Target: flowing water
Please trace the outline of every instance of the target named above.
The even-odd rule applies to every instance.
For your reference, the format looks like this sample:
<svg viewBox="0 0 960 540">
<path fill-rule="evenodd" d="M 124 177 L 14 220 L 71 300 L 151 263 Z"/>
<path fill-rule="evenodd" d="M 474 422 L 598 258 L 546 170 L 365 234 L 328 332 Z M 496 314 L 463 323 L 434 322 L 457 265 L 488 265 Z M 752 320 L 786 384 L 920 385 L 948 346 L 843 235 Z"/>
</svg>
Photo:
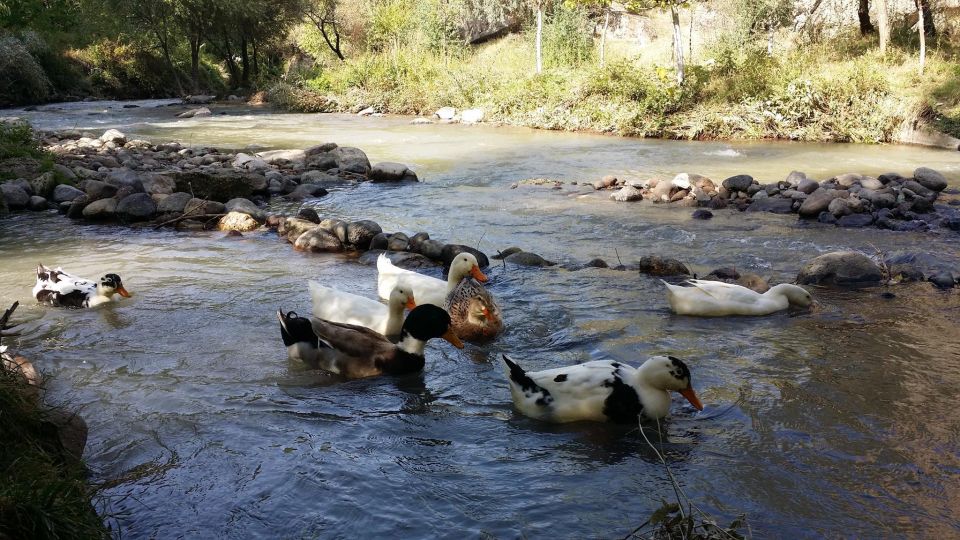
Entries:
<svg viewBox="0 0 960 540">
<path fill-rule="evenodd" d="M 960 295 L 921 284 L 894 287 L 895 298 L 882 298 L 878 289 L 856 291 L 812 290 L 821 307 L 760 318 L 697 319 L 670 315 L 660 282 L 634 272 L 490 267 L 490 289 L 503 307 L 507 331 L 491 345 L 455 350 L 444 342 L 430 343 L 425 372 L 411 377 L 341 382 L 286 359 L 274 313 L 278 307 L 309 312 L 308 278 L 374 297 L 375 269 L 340 255 L 297 253 L 269 232 L 225 240 L 220 233 L 183 233 L 70 223 L 55 214 L 19 214 L 0 223 L 0 307 L 20 299 L 19 317 L 29 319 L 16 346 L 50 376 L 49 397 L 81 411 L 91 430 L 85 456 L 95 482 L 112 482 L 101 504 L 125 538 L 492 537 L 622 538 L 675 493 L 665 468 L 637 430 L 595 424 L 545 425 L 514 414 L 499 357 L 507 352 L 526 368 L 545 369 L 599 358 L 639 363 L 648 355 L 668 353 L 686 360 L 706 410 L 698 413 L 679 398 L 660 432 L 645 431 L 662 452 L 680 488 L 699 508 L 727 522 L 743 512 L 757 537 L 884 536 L 954 537 L 960 533 L 960 420 L 955 412 L 960 376 Z M 322 215 L 374 219 L 387 230 L 427 231 L 435 238 L 478 246 L 489 254 L 513 244 L 555 260 L 630 262 L 647 253 L 675 256 L 702 273 L 718 266 L 734 266 L 778 280 L 791 280 L 806 259 L 837 249 L 930 251 L 957 263 L 960 255 L 957 233 L 903 233 L 798 225 L 795 217 L 720 211 L 708 222 L 690 220 L 690 209 L 610 202 L 605 195 L 567 184 L 560 190 L 509 185 L 529 176 L 591 181 L 603 173 L 631 177 L 697 172 L 716 178 L 743 172 L 769 182 L 797 169 L 819 178 L 846 171 L 907 174 L 920 164 L 937 168 L 960 186 L 960 153 L 910 147 L 760 143 L 684 143 L 476 126 L 409 126 L 404 119 L 280 114 L 234 107 L 210 118 L 180 121 L 160 102 L 144 102 L 140 109 L 121 109 L 119 103 L 63 105 L 61 110 L 18 112 L 42 127 L 119 128 L 131 136 L 234 148 L 302 147 L 329 141 L 364 148 L 372 159 L 410 162 L 425 182 L 398 186 L 364 184 L 309 203 Z M 95 310 L 40 308 L 29 297 L 37 261 L 87 276 L 118 272 L 135 297 Z M 274 209 L 295 211 L 298 206 L 275 201 Z"/>
</svg>

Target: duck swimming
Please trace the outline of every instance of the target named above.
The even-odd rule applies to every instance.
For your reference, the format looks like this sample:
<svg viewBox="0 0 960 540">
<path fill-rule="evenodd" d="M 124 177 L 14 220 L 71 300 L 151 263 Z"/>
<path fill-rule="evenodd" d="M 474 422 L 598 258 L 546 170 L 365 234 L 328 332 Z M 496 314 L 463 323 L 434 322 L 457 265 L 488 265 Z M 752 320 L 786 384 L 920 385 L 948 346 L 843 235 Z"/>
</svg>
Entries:
<svg viewBox="0 0 960 540">
<path fill-rule="evenodd" d="M 315 281 L 309 281 L 308 285 L 311 293 L 314 317 L 334 322 L 363 326 L 389 337 L 399 336 L 404 319 L 404 308 L 412 310 L 416 307 L 415 298 L 408 287 L 396 286 L 390 293 L 388 302 L 386 306 L 375 300 L 327 287 Z"/>
<path fill-rule="evenodd" d="M 486 282 L 487 278 L 480 269 L 476 257 L 469 253 L 460 253 L 452 260 L 446 281 L 395 266 L 386 255 L 382 254 L 377 258 L 378 278 L 378 294 L 381 299 L 387 299 L 393 288 L 400 284 L 408 286 L 419 304 L 430 304 L 441 307 L 446 305 L 447 295 L 454 290 L 464 277 L 471 276 L 479 282 Z"/>
<path fill-rule="evenodd" d="M 83 308 L 94 307 L 114 300 L 115 294 L 127 298 L 132 295 L 125 289 L 119 275 L 112 273 L 106 274 L 97 282 L 68 274 L 59 267 L 55 269 L 51 269 L 40 264 L 37 268 L 37 280 L 32 292 L 34 296 L 39 302 L 57 307 L 70 307 Z"/>
<path fill-rule="evenodd" d="M 508 377 L 513 401 L 518 412 L 535 419 L 557 423 L 586 420 L 633 424 L 639 421 L 659 419 L 668 415 L 671 403 L 670 391 L 680 392 L 698 411 L 704 407 L 692 388 L 690 370 L 682 361 L 674 357 L 656 356 L 650 358 L 637 368 L 616 361 L 593 361 L 567 367 L 527 373 L 504 354 L 503 359 L 509 370 Z"/>
<path fill-rule="evenodd" d="M 813 303 L 812 295 L 801 287 L 791 284 L 783 284 L 775 285 L 762 294 L 742 286 L 718 281 L 691 279 L 684 282 L 680 285 L 674 285 L 663 281 L 667 288 L 667 295 L 672 311 L 678 314 L 698 316 L 765 315 L 786 309 L 791 305 L 806 307 Z"/>
<path fill-rule="evenodd" d="M 453 330 L 461 339 L 471 342 L 481 342 L 490 340 L 503 330 L 503 322 L 500 309 L 490 293 L 481 284 L 471 277 L 464 277 L 447 297 L 446 308 L 451 317 Z"/>
<path fill-rule="evenodd" d="M 450 329 L 450 316 L 441 308 L 428 304 L 418 306 L 409 313 L 401 329 L 399 342 L 394 344 L 381 334 L 364 327 L 333 322 L 317 318 L 307 319 L 290 312 L 285 315 L 282 311 L 276 312 L 281 326 L 281 334 L 290 358 L 302 360 L 312 367 L 319 368 L 349 378 L 364 378 L 383 374 L 398 375 L 420 372 L 425 364 L 424 350 L 427 340 L 441 337 L 460 349 L 464 345 Z"/>
</svg>

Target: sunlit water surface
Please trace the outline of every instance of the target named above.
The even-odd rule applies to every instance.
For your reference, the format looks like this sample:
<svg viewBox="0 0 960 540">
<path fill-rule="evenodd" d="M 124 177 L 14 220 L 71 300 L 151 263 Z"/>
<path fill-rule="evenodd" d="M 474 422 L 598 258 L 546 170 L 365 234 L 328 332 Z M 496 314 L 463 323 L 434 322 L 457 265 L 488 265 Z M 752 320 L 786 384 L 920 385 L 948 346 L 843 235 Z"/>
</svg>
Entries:
<svg viewBox="0 0 960 540">
<path fill-rule="evenodd" d="M 494 344 L 457 351 L 441 341 L 428 346 L 426 370 L 419 376 L 341 382 L 286 360 L 274 314 L 278 307 L 308 312 L 307 278 L 373 297 L 376 271 L 345 256 L 300 254 L 268 232 L 227 240 L 219 233 L 180 233 L 72 223 L 55 214 L 21 214 L 0 222 L 0 306 L 20 299 L 23 333 L 16 346 L 50 376 L 49 398 L 79 409 L 91 428 L 85 456 L 95 482 L 120 482 L 103 492 L 102 507 L 125 538 L 476 537 L 620 538 L 675 494 L 663 465 L 636 430 L 589 424 L 548 426 L 514 414 L 499 357 L 508 352 L 527 368 L 542 369 L 602 358 L 638 363 L 649 354 L 669 353 L 687 361 L 706 410 L 699 414 L 678 398 L 661 434 L 649 430 L 683 491 L 703 510 L 727 521 L 744 512 L 756 536 L 960 536 L 960 418 L 955 413 L 960 376 L 960 295 L 921 284 L 894 288 L 896 299 L 881 299 L 879 290 L 847 292 L 814 289 L 820 309 L 755 318 L 708 320 L 670 315 L 659 281 L 632 272 L 490 267 L 490 289 L 504 308 L 507 330 Z M 55 111 L 15 112 L 46 128 L 120 129 L 133 136 L 236 148 L 302 147 L 329 141 L 362 147 L 374 161 L 397 160 L 411 163 L 425 182 L 402 186 L 362 185 L 310 203 L 323 215 L 377 220 L 386 230 L 427 231 L 435 238 L 475 245 L 490 253 L 514 244 L 554 260 L 630 262 L 645 254 L 675 255 L 701 273 L 722 264 L 789 281 L 805 260 L 835 249 L 931 251 L 957 263 L 960 241 L 955 233 L 903 233 L 798 225 L 793 217 L 719 211 L 712 221 L 691 221 L 689 209 L 615 203 L 579 187 L 508 189 L 512 181 L 535 176 L 589 181 L 603 174 L 639 177 L 697 171 L 719 179 L 742 171 L 768 182 L 798 168 L 817 178 L 848 171 L 908 173 L 921 164 L 937 168 L 960 185 L 960 154 L 909 147 L 756 143 L 676 143 L 478 126 L 409 126 L 406 119 L 274 114 L 232 107 L 211 118 L 179 122 L 162 102 L 142 102 L 139 109 L 120 109 L 121 103 L 67 104 Z M 29 298 L 37 261 L 91 277 L 117 271 L 135 297 L 100 309 L 78 311 L 39 307 Z M 274 209 L 295 211 L 297 206 L 277 202 Z"/>
</svg>

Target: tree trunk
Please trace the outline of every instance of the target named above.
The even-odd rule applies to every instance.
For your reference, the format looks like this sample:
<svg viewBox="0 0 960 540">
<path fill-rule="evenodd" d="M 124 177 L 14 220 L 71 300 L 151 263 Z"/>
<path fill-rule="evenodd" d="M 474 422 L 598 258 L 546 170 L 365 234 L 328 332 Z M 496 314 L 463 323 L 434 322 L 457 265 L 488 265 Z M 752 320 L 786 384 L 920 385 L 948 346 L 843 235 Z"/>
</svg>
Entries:
<svg viewBox="0 0 960 540">
<path fill-rule="evenodd" d="M 259 71 L 258 52 L 257 43 L 255 39 L 251 39 L 252 51 L 252 55 L 253 71 L 254 77 L 258 77 L 260 72 Z"/>
<path fill-rule="evenodd" d="M 605 11 L 604 23 L 601 35 L 600 46 L 600 65 L 601 67 L 605 65 L 605 40 L 609 25 L 610 12 L 608 7 Z"/>
<path fill-rule="evenodd" d="M 869 0 L 859 0 L 858 8 L 859 30 L 861 35 L 866 35 L 873 32 L 874 28 L 870 20 L 869 9 Z"/>
<path fill-rule="evenodd" d="M 887 0 L 877 0 L 878 21 L 879 33 L 879 45 L 881 55 L 884 55 L 886 51 L 886 47 L 890 37 L 890 32 L 887 9 Z"/>
<path fill-rule="evenodd" d="M 178 95 L 181 96 L 185 95 L 183 87 L 181 83 L 179 75 L 172 60 L 169 49 L 169 41 L 168 36 L 163 35 L 158 31 L 156 35 L 162 51 L 166 65 L 170 71 Z"/>
<path fill-rule="evenodd" d="M 245 36 L 241 38 L 241 85 L 245 88 L 249 86 L 250 65 L 250 61 L 248 49 L 248 44 Z"/>
<path fill-rule="evenodd" d="M 917 25 L 920 42 L 920 53 L 919 71 L 922 76 L 924 71 L 925 59 L 925 27 L 924 20 L 925 22 L 924 12 L 922 5 L 922 0 L 916 0 L 916 4 L 918 13 L 918 23 Z"/>
<path fill-rule="evenodd" d="M 199 69 L 199 56 L 201 43 L 201 39 L 199 35 L 194 35 L 190 37 L 191 63 L 191 69 L 192 89 L 193 93 L 197 94 L 200 92 Z"/>
<path fill-rule="evenodd" d="M 318 26 L 322 36 L 330 49 L 342 62 L 345 58 L 341 51 L 340 44 L 340 38 L 339 29 L 336 23 L 329 23 L 324 20 Z M 334 37 L 334 41 L 331 41 L 326 29 L 328 23 L 331 25 Z"/>
<path fill-rule="evenodd" d="M 767 52 L 768 56 L 773 56 L 774 40 L 774 25 L 772 23 L 768 23 L 768 27 Z"/>
<path fill-rule="evenodd" d="M 539 74 L 542 72 L 542 7 L 538 5 L 537 10 L 537 18 L 536 41 L 536 73 Z"/>
<path fill-rule="evenodd" d="M 690 12 L 690 19 L 688 33 L 688 59 L 693 61 L 692 49 L 693 33 L 693 15 L 695 7 L 691 4 L 689 8 Z"/>
<path fill-rule="evenodd" d="M 924 28 L 924 33 L 931 37 L 936 35 L 936 30 L 932 12 L 930 6 L 930 0 L 920 0 L 919 3 L 922 9 L 922 25 Z"/>
<path fill-rule="evenodd" d="M 677 69 L 677 80 L 678 84 L 682 85 L 684 81 L 684 60 L 682 48 L 682 37 L 680 29 L 679 16 L 676 4 L 671 2 L 670 6 L 673 25 L 673 36 L 674 52 Z"/>
</svg>

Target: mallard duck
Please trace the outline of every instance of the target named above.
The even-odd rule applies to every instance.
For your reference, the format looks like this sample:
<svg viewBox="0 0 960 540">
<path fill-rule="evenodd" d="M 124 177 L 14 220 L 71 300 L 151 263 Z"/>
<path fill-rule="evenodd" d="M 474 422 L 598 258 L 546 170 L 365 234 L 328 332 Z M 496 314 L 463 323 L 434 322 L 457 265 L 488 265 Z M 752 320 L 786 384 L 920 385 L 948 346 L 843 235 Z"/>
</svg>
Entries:
<svg viewBox="0 0 960 540">
<path fill-rule="evenodd" d="M 699 411 L 703 406 L 692 387 L 690 371 L 682 361 L 673 357 L 657 356 L 649 358 L 638 369 L 616 361 L 594 361 L 572 366 L 535 372 L 526 372 L 504 354 L 503 358 L 509 370 L 508 376 L 512 397 L 516 408 L 525 415 L 535 419 L 558 423 L 586 420 L 633 424 L 639 421 L 663 418 L 669 413 L 671 403 L 670 390 L 679 392 Z"/>
<path fill-rule="evenodd" d="M 306 319 L 290 312 L 285 315 L 280 311 L 276 312 L 281 325 L 281 335 L 291 358 L 303 360 L 313 367 L 339 374 L 347 378 L 361 378 L 384 374 L 397 375 L 418 372 L 425 366 L 424 347 L 429 339 L 441 337 L 460 349 L 464 346 L 450 328 L 450 317 L 443 309 L 432 305 L 420 305 L 409 313 L 401 329 L 399 342 L 395 345 L 377 332 L 361 326 L 338 323 L 316 318 Z"/>
<path fill-rule="evenodd" d="M 394 287 L 401 283 L 410 288 L 419 305 L 430 304 L 441 307 L 445 307 L 447 295 L 452 292 L 464 277 L 471 276 L 478 281 L 486 282 L 487 278 L 480 269 L 475 256 L 469 253 L 460 253 L 451 262 L 447 281 L 400 268 L 394 265 L 386 255 L 382 254 L 378 257 L 377 263 L 378 273 L 378 294 L 381 299 L 387 299 Z"/>
<path fill-rule="evenodd" d="M 334 322 L 363 326 L 389 337 L 399 336 L 404 319 L 404 307 L 411 310 L 416 307 L 415 298 L 408 288 L 401 286 L 395 287 L 389 296 L 388 305 L 383 305 L 378 301 L 324 286 L 315 281 L 310 281 L 308 285 L 311 293 L 314 317 Z"/>
<path fill-rule="evenodd" d="M 481 284 L 471 277 L 466 277 L 460 281 L 456 288 L 448 296 L 446 302 L 446 308 L 451 317 L 453 331 L 463 340 L 473 342 L 482 342 L 493 338 L 503 329 L 503 323 L 500 309 L 489 292 Z"/>
<path fill-rule="evenodd" d="M 56 307 L 74 307 L 81 308 L 92 307 L 113 301 L 115 295 L 130 297 L 130 293 L 124 288 L 119 275 L 111 273 L 105 275 L 97 282 L 74 276 L 65 272 L 59 267 L 55 269 L 51 269 L 40 264 L 37 268 L 37 280 L 32 292 L 39 302 L 49 304 Z"/>
<path fill-rule="evenodd" d="M 663 281 L 668 290 L 668 299 L 672 310 L 679 315 L 710 316 L 749 315 L 765 315 L 786 309 L 792 304 L 803 307 L 810 306 L 813 300 L 809 292 L 799 286 L 791 284 L 783 284 L 775 285 L 762 294 L 742 286 L 717 281 L 690 279 L 677 286 Z"/>
</svg>

